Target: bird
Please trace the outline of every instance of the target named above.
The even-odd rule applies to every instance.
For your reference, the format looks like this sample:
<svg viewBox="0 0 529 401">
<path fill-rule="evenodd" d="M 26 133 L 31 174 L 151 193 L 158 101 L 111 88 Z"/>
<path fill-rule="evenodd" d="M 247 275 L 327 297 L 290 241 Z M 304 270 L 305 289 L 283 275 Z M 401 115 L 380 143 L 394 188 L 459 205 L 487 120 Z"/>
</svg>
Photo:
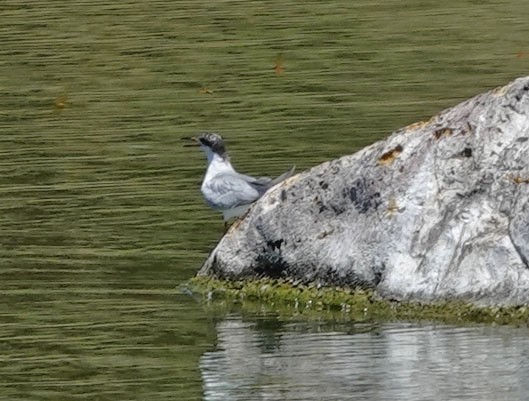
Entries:
<svg viewBox="0 0 529 401">
<path fill-rule="evenodd" d="M 293 166 L 287 171 L 274 179 L 267 177 L 254 177 L 238 173 L 231 164 L 223 139 L 219 134 L 207 132 L 190 139 L 205 152 L 207 159 L 207 169 L 201 185 L 201 192 L 206 202 L 211 208 L 222 212 L 226 227 L 228 220 L 240 217 L 246 213 L 252 204 L 264 195 L 271 188 L 293 175 L 296 166 Z"/>
</svg>

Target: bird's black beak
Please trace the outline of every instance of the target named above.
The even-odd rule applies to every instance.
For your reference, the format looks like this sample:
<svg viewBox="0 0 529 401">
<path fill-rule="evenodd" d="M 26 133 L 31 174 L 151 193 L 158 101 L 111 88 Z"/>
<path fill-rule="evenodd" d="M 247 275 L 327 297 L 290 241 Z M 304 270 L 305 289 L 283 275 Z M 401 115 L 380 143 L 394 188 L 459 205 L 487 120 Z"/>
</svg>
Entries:
<svg viewBox="0 0 529 401">
<path fill-rule="evenodd" d="M 200 146 L 201 143 L 200 142 L 198 138 L 194 137 L 190 137 L 188 138 L 181 138 L 187 142 L 182 146 L 187 147 L 193 147 Z"/>
</svg>

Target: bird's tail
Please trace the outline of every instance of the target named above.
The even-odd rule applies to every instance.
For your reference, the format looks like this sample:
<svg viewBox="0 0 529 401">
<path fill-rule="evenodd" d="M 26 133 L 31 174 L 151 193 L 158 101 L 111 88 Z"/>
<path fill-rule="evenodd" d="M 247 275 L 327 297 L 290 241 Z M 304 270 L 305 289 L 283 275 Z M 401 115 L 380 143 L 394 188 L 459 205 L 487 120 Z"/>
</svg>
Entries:
<svg viewBox="0 0 529 401">
<path fill-rule="evenodd" d="M 295 170 L 296 166 L 294 165 L 287 171 L 271 181 L 269 184 L 269 186 L 270 188 L 276 185 L 285 180 L 293 175 Z"/>
</svg>

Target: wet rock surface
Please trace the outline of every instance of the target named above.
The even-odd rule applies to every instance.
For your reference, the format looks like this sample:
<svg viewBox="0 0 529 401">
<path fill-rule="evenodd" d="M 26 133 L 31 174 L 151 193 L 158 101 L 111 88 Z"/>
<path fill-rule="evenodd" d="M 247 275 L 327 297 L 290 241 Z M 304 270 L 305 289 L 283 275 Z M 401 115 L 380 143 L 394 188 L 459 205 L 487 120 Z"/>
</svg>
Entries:
<svg viewBox="0 0 529 401">
<path fill-rule="evenodd" d="M 433 301 L 456 299 L 475 303 L 512 305 L 529 303 L 529 76 L 466 101 L 433 117 L 427 122 L 417 123 L 397 131 L 385 140 L 377 142 L 354 154 L 330 161 L 290 178 L 274 188 L 256 203 L 242 221 L 235 223 L 211 253 L 198 274 L 227 279 L 259 277 L 284 278 L 296 283 L 371 288 L 386 299 Z"/>
</svg>

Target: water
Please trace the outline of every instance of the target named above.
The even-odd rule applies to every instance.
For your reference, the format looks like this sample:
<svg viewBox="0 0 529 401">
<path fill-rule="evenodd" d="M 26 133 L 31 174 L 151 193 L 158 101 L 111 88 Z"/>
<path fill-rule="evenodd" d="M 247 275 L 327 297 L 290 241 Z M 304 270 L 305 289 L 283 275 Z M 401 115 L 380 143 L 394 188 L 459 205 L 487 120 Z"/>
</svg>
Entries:
<svg viewBox="0 0 529 401">
<path fill-rule="evenodd" d="M 204 353 L 200 363 L 204 385 L 205 400 L 401 400 L 445 400 L 464 399 L 473 400 L 526 399 L 529 388 L 526 378 L 529 373 L 529 343 L 528 330 L 499 327 L 457 327 L 431 324 L 387 323 L 380 324 L 368 323 L 327 324 L 286 323 L 257 320 L 244 320 L 237 316 L 229 316 L 217 325 L 218 341 L 217 350 Z"/>
<path fill-rule="evenodd" d="M 221 216 L 205 208 L 198 189 L 204 166 L 203 155 L 181 146 L 183 138 L 208 129 L 224 134 L 235 166 L 248 174 L 279 174 L 294 163 L 301 170 L 356 150 L 405 125 L 425 118 L 463 99 L 527 73 L 529 62 L 527 3 L 521 1 L 492 3 L 413 1 L 348 2 L 174 1 L 69 2 L 4 0 L 0 6 L 0 265 L 0 398 L 8 400 L 135 399 L 215 399 L 216 393 L 243 400 L 233 369 L 220 374 L 213 367 L 237 356 L 237 348 L 222 346 L 225 337 L 239 339 L 237 322 L 243 319 L 250 340 L 266 325 L 267 338 L 294 341 L 299 348 L 295 355 L 273 348 L 274 360 L 255 356 L 255 362 L 296 365 L 300 353 L 315 370 L 300 369 L 295 382 L 287 377 L 273 389 L 294 388 L 297 395 L 331 386 L 360 389 L 353 383 L 342 384 L 340 377 L 379 376 L 378 385 L 361 382 L 367 398 L 393 397 L 393 376 L 379 371 L 385 360 L 375 350 L 370 360 L 349 360 L 344 343 L 359 339 L 347 326 L 329 329 L 327 322 L 313 323 L 306 336 L 289 318 L 278 328 L 268 314 L 227 314 L 225 309 L 210 311 L 177 289 L 192 276 L 223 232 Z M 489 338 L 505 337 L 495 362 L 482 365 L 488 380 L 510 377 L 509 365 L 524 373 L 525 331 L 510 328 L 446 327 L 409 324 L 402 338 L 451 335 L 477 344 L 472 354 L 488 354 Z M 398 327 L 380 324 L 376 330 L 388 339 L 384 345 L 373 340 L 365 349 L 407 349 L 393 334 Z M 478 387 L 470 370 L 457 376 L 460 398 L 471 398 Z M 318 362 L 333 354 L 344 354 L 343 366 L 319 375 Z M 268 370 L 240 372 L 242 390 L 247 391 L 246 383 L 265 383 Z M 427 359 L 418 359 L 415 365 L 399 366 L 402 376 L 427 370 Z M 399 380 L 395 388 L 413 398 L 413 381 Z M 438 342 L 425 344 L 426 353 L 443 352 Z M 462 353 L 460 364 L 473 363 L 472 355 Z M 514 383 L 504 394 L 516 399 Z M 431 372 L 435 380 L 444 380 L 439 372 Z M 341 397 L 340 389 L 325 392 Z M 267 399 L 283 399 L 272 394 Z"/>
</svg>

